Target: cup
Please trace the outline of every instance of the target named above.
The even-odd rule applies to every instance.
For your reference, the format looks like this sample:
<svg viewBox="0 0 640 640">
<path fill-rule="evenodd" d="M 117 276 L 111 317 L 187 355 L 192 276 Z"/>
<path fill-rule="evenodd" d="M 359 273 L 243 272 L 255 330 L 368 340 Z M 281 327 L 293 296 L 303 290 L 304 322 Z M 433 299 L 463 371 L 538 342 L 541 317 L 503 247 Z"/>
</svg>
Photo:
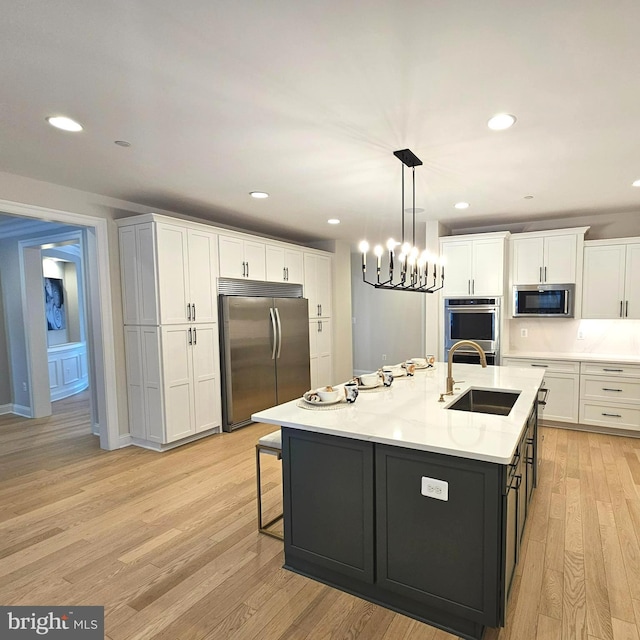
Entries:
<svg viewBox="0 0 640 640">
<path fill-rule="evenodd" d="M 393 372 L 390 370 L 385 370 L 383 369 L 380 373 L 381 377 L 382 375 L 383 385 L 386 387 L 390 387 L 393 381 L 394 375 L 393 377 Z"/>
<path fill-rule="evenodd" d="M 338 390 L 334 390 L 333 387 L 325 387 L 317 390 L 317 394 L 319 397 L 321 402 L 326 403 L 330 402 L 334 402 L 338 400 L 340 393 Z"/>
<path fill-rule="evenodd" d="M 413 360 L 407 360 L 403 365 L 403 366 L 406 371 L 408 376 L 413 376 L 415 372 L 416 366 Z"/>
<path fill-rule="evenodd" d="M 347 403 L 354 403 L 358 395 L 358 386 L 356 382 L 349 382 L 344 384 L 344 392 Z"/>
</svg>

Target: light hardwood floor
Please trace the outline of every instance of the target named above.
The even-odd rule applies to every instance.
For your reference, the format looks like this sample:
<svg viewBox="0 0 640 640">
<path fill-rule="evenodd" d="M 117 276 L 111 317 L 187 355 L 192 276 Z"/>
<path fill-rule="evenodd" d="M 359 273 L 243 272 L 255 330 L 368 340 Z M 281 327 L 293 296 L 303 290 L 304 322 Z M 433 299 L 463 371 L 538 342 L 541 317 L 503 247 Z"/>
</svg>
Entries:
<svg viewBox="0 0 640 640">
<path fill-rule="evenodd" d="M 132 447 L 114 452 L 102 452 L 89 428 L 87 394 L 54 403 L 54 416 L 39 421 L 0 415 L 0 603 L 7 605 L 105 605 L 108 639 L 217 640 L 453 640 L 453 636 L 282 569 L 282 542 L 256 533 L 254 443 L 273 427 L 254 424 L 232 434 L 220 434 L 163 454 Z M 487 631 L 485 640 L 640 640 L 640 440 L 542 428 L 540 480 L 524 539 L 524 555 L 517 570 L 505 629 Z M 279 462 L 265 455 L 265 492 L 270 509 L 277 509 L 280 496 Z"/>
</svg>

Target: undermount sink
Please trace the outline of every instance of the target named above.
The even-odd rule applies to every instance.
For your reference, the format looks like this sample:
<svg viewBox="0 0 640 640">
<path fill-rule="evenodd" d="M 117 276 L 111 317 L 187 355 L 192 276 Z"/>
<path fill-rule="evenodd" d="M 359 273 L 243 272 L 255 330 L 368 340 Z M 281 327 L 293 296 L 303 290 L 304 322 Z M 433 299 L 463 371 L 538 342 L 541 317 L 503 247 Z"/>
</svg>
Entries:
<svg viewBox="0 0 640 640">
<path fill-rule="evenodd" d="M 498 390 L 476 389 L 472 388 L 467 391 L 451 404 L 446 409 L 460 411 L 475 412 L 505 416 L 509 414 L 521 392 L 515 392 Z"/>
</svg>

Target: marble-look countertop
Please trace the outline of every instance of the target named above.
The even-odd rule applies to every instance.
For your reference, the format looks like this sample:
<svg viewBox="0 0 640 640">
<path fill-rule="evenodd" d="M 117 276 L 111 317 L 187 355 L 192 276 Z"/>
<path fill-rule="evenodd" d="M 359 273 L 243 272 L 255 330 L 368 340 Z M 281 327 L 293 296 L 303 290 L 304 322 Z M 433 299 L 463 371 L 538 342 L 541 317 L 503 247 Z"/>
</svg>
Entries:
<svg viewBox="0 0 640 640">
<path fill-rule="evenodd" d="M 418 371 L 412 378 L 396 378 L 390 388 L 360 392 L 355 403 L 335 410 L 319 411 L 301 408 L 295 400 L 252 414 L 254 421 L 328 434 L 508 465 L 511 460 L 542 382 L 544 371 L 524 368 L 490 366 L 486 368 L 475 365 L 454 363 L 453 376 L 456 382 L 453 396 L 445 396 L 446 403 L 437 402 L 446 386 L 447 363 L 437 362 L 434 369 Z M 508 417 L 446 409 L 470 387 L 485 389 L 514 390 L 521 392 Z"/>
<path fill-rule="evenodd" d="M 631 354 L 623 355 L 617 354 L 562 352 L 537 352 L 513 351 L 508 353 L 502 353 L 502 358 L 518 358 L 529 359 L 552 360 L 560 360 L 584 362 L 592 362 L 596 363 L 601 362 L 627 364 L 640 364 L 640 354 Z"/>
</svg>

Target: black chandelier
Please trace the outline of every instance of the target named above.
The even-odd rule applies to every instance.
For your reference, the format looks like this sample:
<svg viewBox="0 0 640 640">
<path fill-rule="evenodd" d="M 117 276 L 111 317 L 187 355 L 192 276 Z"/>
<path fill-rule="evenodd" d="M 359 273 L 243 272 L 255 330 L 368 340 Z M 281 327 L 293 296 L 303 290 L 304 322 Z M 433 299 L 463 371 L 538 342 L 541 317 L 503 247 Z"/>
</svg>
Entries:
<svg viewBox="0 0 640 640">
<path fill-rule="evenodd" d="M 389 271 L 387 280 L 381 281 L 381 259 L 384 252 L 382 245 L 376 245 L 373 250 L 376 259 L 376 282 L 367 280 L 366 275 L 367 254 L 370 247 L 366 240 L 360 241 L 359 248 L 362 254 L 362 270 L 363 282 L 379 289 L 383 289 L 429 293 L 433 293 L 443 288 L 444 282 L 444 263 L 427 250 L 420 252 L 415 243 L 415 167 L 423 164 L 421 160 L 412 152 L 408 149 L 394 151 L 394 155 L 402 161 L 402 223 L 401 242 L 396 242 L 393 238 L 389 238 L 386 244 L 389 255 Z M 404 171 L 405 165 L 412 168 L 412 245 L 405 241 L 405 178 Z M 400 251 L 397 260 L 396 282 L 394 282 L 394 257 L 399 245 Z"/>
</svg>

